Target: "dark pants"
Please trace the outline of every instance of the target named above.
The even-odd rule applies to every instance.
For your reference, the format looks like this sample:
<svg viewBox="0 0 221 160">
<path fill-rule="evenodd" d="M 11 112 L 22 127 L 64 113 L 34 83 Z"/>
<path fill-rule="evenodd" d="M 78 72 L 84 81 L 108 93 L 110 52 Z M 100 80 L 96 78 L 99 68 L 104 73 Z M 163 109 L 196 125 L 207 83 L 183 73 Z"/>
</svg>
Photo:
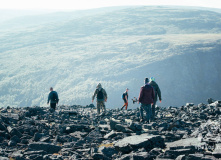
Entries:
<svg viewBox="0 0 221 160">
<path fill-rule="evenodd" d="M 151 118 L 151 104 L 141 104 L 140 109 L 140 118 L 144 120 L 145 120 L 149 123 L 149 122 Z M 143 112 L 144 109 L 146 113 L 146 118 L 144 119 Z"/>
<path fill-rule="evenodd" d="M 99 115 L 100 114 L 100 110 L 103 110 L 101 111 L 106 112 L 105 102 L 103 101 L 97 101 L 97 114 Z"/>
<path fill-rule="evenodd" d="M 154 120 L 155 116 L 155 112 L 156 102 L 155 100 L 151 107 L 152 112 L 151 117 L 152 120 Z"/>
<path fill-rule="evenodd" d="M 126 99 L 122 99 L 124 100 L 124 104 L 121 109 L 123 109 L 125 106 L 126 111 L 128 106 L 128 101 L 127 103 Z"/>
<path fill-rule="evenodd" d="M 55 110 L 56 106 L 56 103 L 50 103 L 50 107 Z"/>
</svg>

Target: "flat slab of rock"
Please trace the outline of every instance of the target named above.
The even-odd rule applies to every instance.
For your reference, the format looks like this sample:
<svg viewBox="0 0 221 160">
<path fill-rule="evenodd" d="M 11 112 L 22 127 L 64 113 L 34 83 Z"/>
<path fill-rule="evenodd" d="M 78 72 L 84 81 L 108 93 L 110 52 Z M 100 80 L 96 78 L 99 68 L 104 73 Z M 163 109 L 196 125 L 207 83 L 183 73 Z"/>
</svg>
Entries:
<svg viewBox="0 0 221 160">
<path fill-rule="evenodd" d="M 5 126 L 4 127 L 3 123 L 0 123 L 0 130 L 4 131 L 7 130 Z"/>
<path fill-rule="evenodd" d="M 111 130 L 116 130 L 115 126 L 118 124 L 120 124 L 120 121 L 119 120 L 115 120 L 113 117 L 110 121 L 110 126 Z"/>
<path fill-rule="evenodd" d="M 127 137 L 121 140 L 120 140 L 114 144 L 115 149 L 124 153 L 129 153 L 135 149 L 144 148 L 148 151 L 154 148 L 164 148 L 165 146 L 164 140 L 161 136 L 157 135 L 141 134 L 143 135 L 136 135 Z"/>
<path fill-rule="evenodd" d="M 29 145 L 29 149 L 33 150 L 37 150 L 38 151 L 43 150 L 47 152 L 49 154 L 57 153 L 61 150 L 61 146 L 58 146 L 51 144 L 43 142 L 38 142 L 34 143 L 30 143 Z"/>
<path fill-rule="evenodd" d="M 221 143 L 217 144 L 216 145 L 215 150 L 214 150 L 212 154 L 213 154 L 213 156 L 217 158 L 221 158 Z"/>
<path fill-rule="evenodd" d="M 182 149 L 189 148 L 195 148 L 197 150 L 203 148 L 203 146 L 207 145 L 206 144 L 205 142 L 201 142 L 198 138 L 186 138 L 188 139 L 183 139 L 176 141 L 165 144 L 167 145 L 167 147 L 166 151 L 167 149 L 170 150 Z"/>
<path fill-rule="evenodd" d="M 105 139 L 111 139 L 119 135 L 122 136 L 124 134 L 121 132 L 115 132 L 113 129 L 112 131 L 104 136 Z"/>
<path fill-rule="evenodd" d="M 130 159 L 137 160 L 152 160 L 153 158 L 147 153 L 149 152 L 145 152 L 133 153 L 133 152 L 129 154 L 125 154 L 120 158 L 116 160 L 132 160 Z"/>
</svg>

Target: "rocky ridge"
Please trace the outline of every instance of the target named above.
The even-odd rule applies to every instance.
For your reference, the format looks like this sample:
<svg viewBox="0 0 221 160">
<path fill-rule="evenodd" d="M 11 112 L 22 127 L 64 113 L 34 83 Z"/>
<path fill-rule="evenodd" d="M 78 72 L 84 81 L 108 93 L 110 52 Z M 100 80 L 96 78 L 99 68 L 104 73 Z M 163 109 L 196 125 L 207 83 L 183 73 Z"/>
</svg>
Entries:
<svg viewBox="0 0 221 160">
<path fill-rule="evenodd" d="M 208 98 L 208 104 L 200 104 L 196 105 L 189 103 L 179 108 L 175 107 L 170 107 L 166 108 L 160 107 L 156 108 L 157 116 L 155 121 L 148 124 L 139 122 L 139 109 L 131 110 L 107 109 L 106 113 L 99 116 L 96 115 L 96 109 L 94 105 L 84 106 L 72 105 L 74 106 L 59 106 L 56 112 L 51 112 L 49 108 L 34 106 L 36 107 L 14 108 L 9 107 L 5 108 L 1 108 L 0 129 L 0 159 L 9 160 L 26 160 L 30 159 L 35 160 L 63 160 L 86 159 L 114 159 L 125 160 L 129 159 L 140 160 L 144 159 L 148 160 L 159 159 L 193 160 L 198 159 L 209 160 L 221 158 L 221 138 L 220 134 L 221 108 L 221 101 L 215 101 Z"/>
</svg>

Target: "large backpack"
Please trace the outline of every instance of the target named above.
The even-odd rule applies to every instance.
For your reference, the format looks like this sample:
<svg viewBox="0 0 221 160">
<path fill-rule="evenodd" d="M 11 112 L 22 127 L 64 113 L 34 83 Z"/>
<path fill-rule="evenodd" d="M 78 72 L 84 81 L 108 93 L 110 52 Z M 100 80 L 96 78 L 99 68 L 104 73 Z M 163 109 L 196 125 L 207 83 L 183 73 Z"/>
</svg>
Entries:
<svg viewBox="0 0 221 160">
<path fill-rule="evenodd" d="M 122 94 L 122 99 L 125 99 L 125 93 Z"/>
<path fill-rule="evenodd" d="M 53 101 L 57 101 L 57 97 L 56 92 L 52 92 L 51 100 Z"/>
<path fill-rule="evenodd" d="M 98 89 L 97 98 L 98 99 L 104 99 L 104 96 L 102 90 L 103 89 L 99 90 Z"/>
<path fill-rule="evenodd" d="M 122 99 L 125 99 L 125 96 L 127 96 L 127 92 L 124 92 L 122 95 Z"/>
</svg>

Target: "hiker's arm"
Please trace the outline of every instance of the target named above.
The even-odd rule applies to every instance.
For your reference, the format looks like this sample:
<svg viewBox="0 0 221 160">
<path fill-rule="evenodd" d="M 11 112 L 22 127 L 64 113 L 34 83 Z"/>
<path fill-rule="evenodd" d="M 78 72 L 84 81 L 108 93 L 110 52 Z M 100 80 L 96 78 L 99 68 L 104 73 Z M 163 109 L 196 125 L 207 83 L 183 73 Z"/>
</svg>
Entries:
<svg viewBox="0 0 221 160">
<path fill-rule="evenodd" d="M 49 103 L 50 98 L 50 94 L 49 92 L 47 104 Z"/>
<path fill-rule="evenodd" d="M 160 102 L 162 100 L 161 95 L 161 91 L 158 85 L 157 90 L 157 94 L 159 98 Z"/>
<path fill-rule="evenodd" d="M 138 103 L 141 102 L 143 95 L 143 87 L 141 87 L 139 96 L 138 101 Z"/>
<path fill-rule="evenodd" d="M 105 90 L 103 88 L 103 92 L 105 100 L 106 102 L 107 100 L 107 94 Z"/>
<path fill-rule="evenodd" d="M 92 104 L 97 93 L 97 89 L 96 89 L 93 96 L 92 97 Z"/>
<path fill-rule="evenodd" d="M 152 96 L 154 102 L 155 97 L 155 93 L 153 87 L 152 88 Z"/>
<path fill-rule="evenodd" d="M 59 101 L 59 98 L 57 93 L 56 91 L 57 101 L 57 105 Z"/>
</svg>

